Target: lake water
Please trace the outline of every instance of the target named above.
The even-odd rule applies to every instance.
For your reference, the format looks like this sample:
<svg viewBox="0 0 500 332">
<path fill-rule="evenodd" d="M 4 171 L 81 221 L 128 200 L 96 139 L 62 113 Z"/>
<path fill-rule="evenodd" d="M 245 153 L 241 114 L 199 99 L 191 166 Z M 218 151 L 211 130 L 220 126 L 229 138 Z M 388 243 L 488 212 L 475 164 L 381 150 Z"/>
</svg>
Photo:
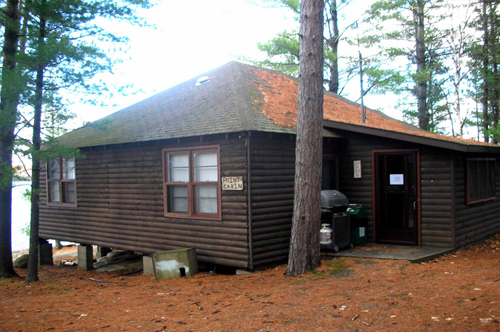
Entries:
<svg viewBox="0 0 500 332">
<path fill-rule="evenodd" d="M 31 182 L 27 181 L 25 182 L 15 182 L 12 191 L 12 246 L 11 244 L 12 251 L 17 251 L 27 249 L 29 249 L 29 236 L 22 230 L 29 225 L 31 214 L 31 202 L 23 197 L 23 193 L 31 188 Z M 72 244 L 71 242 L 61 242 L 62 245 L 67 245 Z M 54 247 L 55 241 L 50 239 L 49 241 Z"/>
<path fill-rule="evenodd" d="M 31 209 L 30 202 L 23 197 L 22 193 L 29 189 L 31 184 L 30 182 L 16 182 L 12 190 L 12 250 L 16 251 L 30 248 L 29 247 L 29 237 L 21 230 L 29 225 L 31 213 Z"/>
</svg>

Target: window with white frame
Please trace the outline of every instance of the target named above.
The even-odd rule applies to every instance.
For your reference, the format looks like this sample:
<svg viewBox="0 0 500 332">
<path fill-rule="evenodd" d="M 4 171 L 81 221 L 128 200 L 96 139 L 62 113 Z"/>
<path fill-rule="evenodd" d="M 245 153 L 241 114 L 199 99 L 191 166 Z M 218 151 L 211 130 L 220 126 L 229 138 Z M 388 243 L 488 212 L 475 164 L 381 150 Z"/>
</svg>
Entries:
<svg viewBox="0 0 500 332">
<path fill-rule="evenodd" d="M 70 158 L 63 157 L 57 158 L 48 162 L 47 167 L 47 196 L 49 204 L 58 205 L 76 205 L 76 183 L 75 160 L 74 156 Z"/>
<path fill-rule="evenodd" d="M 165 216 L 184 218 L 209 219 L 220 219 L 220 187 L 219 174 L 220 170 L 219 159 L 219 146 L 210 146 L 208 147 L 197 147 L 181 149 L 167 149 L 163 151 L 164 179 Z"/>
</svg>

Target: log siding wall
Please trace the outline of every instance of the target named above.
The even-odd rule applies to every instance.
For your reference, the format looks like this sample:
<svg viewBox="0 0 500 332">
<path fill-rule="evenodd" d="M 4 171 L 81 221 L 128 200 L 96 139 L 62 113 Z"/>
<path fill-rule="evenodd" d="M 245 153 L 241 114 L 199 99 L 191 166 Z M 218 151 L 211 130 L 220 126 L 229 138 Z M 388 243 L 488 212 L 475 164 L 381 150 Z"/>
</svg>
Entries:
<svg viewBox="0 0 500 332">
<path fill-rule="evenodd" d="M 295 160 L 295 135 L 252 132 L 208 137 L 165 141 L 139 145 L 133 144 L 81 150 L 88 157 L 77 160 L 76 170 L 78 207 L 74 208 L 42 205 L 40 209 L 40 237 L 64 240 L 148 253 L 184 247 L 195 247 L 200 262 L 247 268 L 255 268 L 287 262 L 293 211 Z M 476 242 L 500 231 L 500 224 L 497 217 L 500 213 L 500 159 L 496 165 L 496 201 L 468 205 L 465 201 L 465 155 L 452 151 L 338 130 L 342 138 L 324 138 L 324 153 L 339 156 L 339 190 L 346 195 L 351 203 L 363 204 L 368 213 L 368 241 L 373 241 L 373 201 L 372 150 L 416 150 L 420 151 L 421 219 L 421 245 L 439 247 L 462 247 Z M 202 146 L 220 144 L 220 176 L 243 176 L 244 191 L 221 191 L 222 221 L 164 218 L 162 149 Z M 362 178 L 354 179 L 353 160 L 361 160 Z M 41 182 L 44 193 L 46 183 Z M 42 178 L 46 178 L 44 168 Z"/>
<path fill-rule="evenodd" d="M 466 205 L 466 181 L 467 177 L 466 162 L 466 156 L 459 154 L 453 155 L 454 169 L 455 190 L 454 191 L 456 224 L 456 247 L 460 248 L 474 244 L 495 234 L 500 232 L 500 197 L 500 159 L 496 158 L 495 180 L 496 196 L 496 200 Z M 489 157 L 487 156 L 479 156 L 471 155 L 468 157 Z"/>
<path fill-rule="evenodd" d="M 231 135 L 227 138 L 219 137 L 173 140 L 155 144 L 127 145 L 81 150 L 87 157 L 76 161 L 77 190 L 78 204 L 76 208 L 67 208 L 42 205 L 40 211 L 40 237 L 45 238 L 57 239 L 147 253 L 151 253 L 162 250 L 191 247 L 196 248 L 199 260 L 205 263 L 227 265 L 245 268 L 249 265 L 247 205 L 246 142 L 244 135 Z M 215 221 L 168 218 L 164 217 L 162 148 L 189 147 L 220 144 L 220 176 L 243 176 L 245 191 L 221 191 L 222 221 Z M 45 190 L 45 181 L 41 181 Z"/>
<path fill-rule="evenodd" d="M 452 165 L 451 152 L 445 150 L 422 147 L 420 149 L 421 160 L 420 165 L 421 187 L 421 246 L 427 246 L 449 248 L 454 248 L 453 231 L 454 220 L 453 217 L 453 209 L 452 178 L 453 170 Z"/>
<path fill-rule="evenodd" d="M 451 183 L 451 154 L 446 151 L 394 140 L 342 131 L 338 132 L 345 138 L 341 141 L 336 141 L 332 143 L 337 145 L 339 152 L 340 191 L 348 197 L 350 203 L 361 204 L 367 209 L 368 219 L 367 237 L 369 241 L 374 241 L 373 224 L 373 196 L 372 151 L 395 150 L 410 150 L 417 149 L 420 153 L 421 181 L 421 245 L 439 247 L 453 247 L 452 237 L 453 230 Z M 358 179 L 354 178 L 353 160 L 360 160 L 362 168 L 362 177 Z"/>
<path fill-rule="evenodd" d="M 293 210 L 295 162 L 295 135 L 287 135 L 252 133 L 250 141 L 251 196 L 252 226 L 251 238 L 253 251 L 253 261 L 254 267 L 283 263 L 287 261 L 289 248 Z"/>
</svg>

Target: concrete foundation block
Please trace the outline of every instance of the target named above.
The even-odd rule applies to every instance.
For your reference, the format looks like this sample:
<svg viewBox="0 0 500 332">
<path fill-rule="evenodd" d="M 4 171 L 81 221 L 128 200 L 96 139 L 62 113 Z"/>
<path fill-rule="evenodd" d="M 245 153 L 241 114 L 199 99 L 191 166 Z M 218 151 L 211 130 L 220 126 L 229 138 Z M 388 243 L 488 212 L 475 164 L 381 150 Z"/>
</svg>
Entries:
<svg viewBox="0 0 500 332">
<path fill-rule="evenodd" d="M 77 250 L 78 269 L 88 270 L 92 270 L 93 268 L 93 249 L 92 245 L 78 245 Z"/>
<path fill-rule="evenodd" d="M 158 252 L 152 255 L 154 272 L 156 280 L 180 277 L 191 276 L 198 272 L 198 265 L 195 248 L 187 248 L 183 249 Z"/>
<path fill-rule="evenodd" d="M 53 265 L 53 256 L 52 245 L 49 243 L 45 241 L 41 241 L 39 245 L 39 258 L 38 256 L 39 265 Z"/>
<path fill-rule="evenodd" d="M 154 274 L 154 271 L 153 260 L 151 256 L 148 256 L 144 255 L 143 258 L 143 275 L 149 275 Z"/>
</svg>

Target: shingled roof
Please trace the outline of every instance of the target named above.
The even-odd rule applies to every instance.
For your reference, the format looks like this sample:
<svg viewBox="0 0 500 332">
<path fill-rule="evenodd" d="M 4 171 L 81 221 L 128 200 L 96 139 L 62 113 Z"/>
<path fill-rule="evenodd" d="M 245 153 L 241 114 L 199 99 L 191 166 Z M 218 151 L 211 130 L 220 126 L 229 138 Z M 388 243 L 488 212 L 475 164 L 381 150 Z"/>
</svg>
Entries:
<svg viewBox="0 0 500 332">
<path fill-rule="evenodd" d="M 281 73 L 236 62 L 231 62 L 178 85 L 88 125 L 60 137 L 59 141 L 63 144 L 74 147 L 86 147 L 148 141 L 244 131 L 258 131 L 284 133 L 295 133 L 297 113 L 297 99 L 298 83 L 296 79 Z M 461 149 L 473 146 L 492 147 L 495 145 L 431 134 L 405 123 L 391 118 L 379 112 L 367 108 L 367 122 L 361 123 L 360 106 L 330 92 L 325 92 L 324 111 L 325 127 L 349 130 L 413 141 L 417 138 L 420 143 L 432 145 L 446 143 L 452 148 Z"/>
</svg>

